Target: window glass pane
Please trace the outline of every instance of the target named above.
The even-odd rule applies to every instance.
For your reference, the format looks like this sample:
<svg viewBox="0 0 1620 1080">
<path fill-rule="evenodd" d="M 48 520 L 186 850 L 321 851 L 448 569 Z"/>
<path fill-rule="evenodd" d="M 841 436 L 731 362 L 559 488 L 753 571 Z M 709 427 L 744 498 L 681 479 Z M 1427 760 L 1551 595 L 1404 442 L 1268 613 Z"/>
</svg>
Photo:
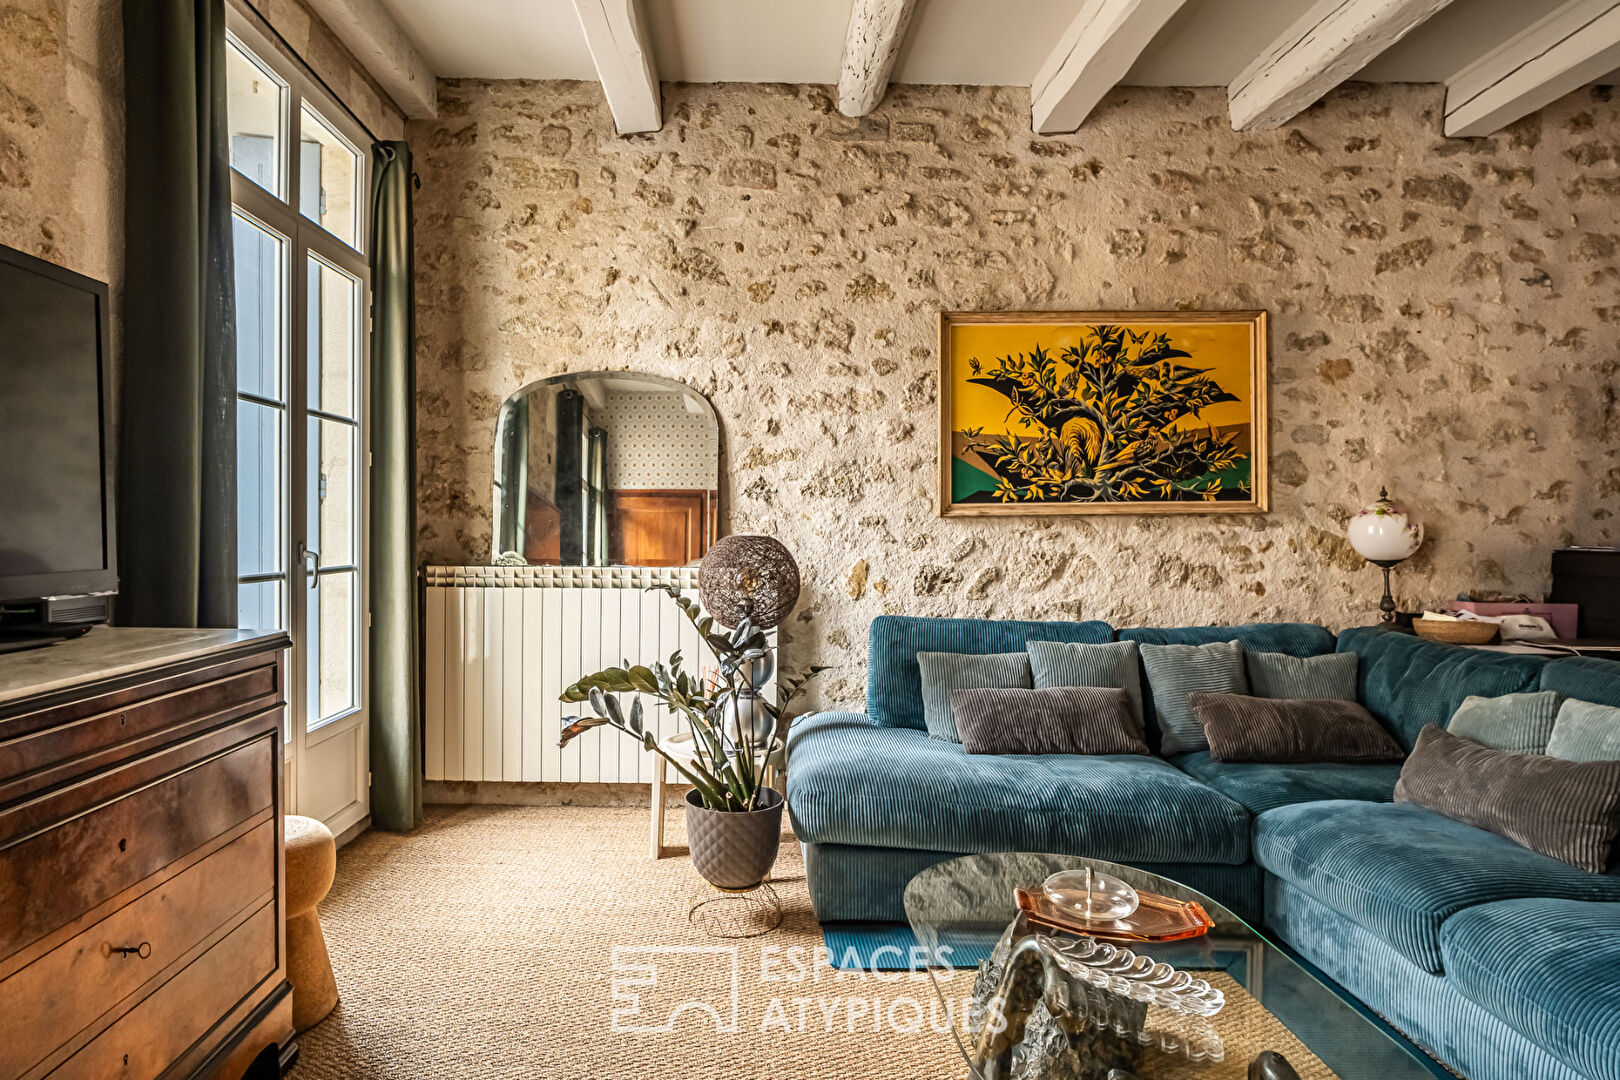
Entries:
<svg viewBox="0 0 1620 1080">
<path fill-rule="evenodd" d="M 322 721 L 355 705 L 356 670 L 356 573 L 349 571 L 321 575 L 316 605 L 318 609 L 317 652 L 319 688 L 318 695 L 318 715 Z"/>
<path fill-rule="evenodd" d="M 320 546 L 322 564 L 334 566 L 355 563 L 357 521 L 355 479 L 356 427 L 342 422 L 311 418 L 313 444 L 311 448 L 311 460 L 318 463 L 317 494 Z"/>
<path fill-rule="evenodd" d="M 235 43 L 230 41 L 227 48 L 227 103 L 231 142 L 231 164 L 239 173 L 272 194 L 281 197 L 282 121 L 284 88 Z"/>
<path fill-rule="evenodd" d="M 238 529 L 239 573 L 243 576 L 283 571 L 282 558 L 281 471 L 280 410 L 249 401 L 238 400 Z"/>
<path fill-rule="evenodd" d="M 278 581 L 262 581 L 240 584 L 238 590 L 238 627 L 246 629 L 266 630 L 283 629 L 282 604 L 282 583 Z"/>
<path fill-rule="evenodd" d="M 300 212 L 351 247 L 360 248 L 357 237 L 358 203 L 356 187 L 359 173 L 358 154 L 317 114 L 306 105 L 302 110 L 300 158 Z"/>
<path fill-rule="evenodd" d="M 282 399 L 280 371 L 281 267 L 283 241 L 238 214 L 233 219 L 238 390 L 278 401 Z"/>
<path fill-rule="evenodd" d="M 310 255 L 308 262 L 308 335 L 310 408 L 357 419 L 357 396 L 354 385 L 359 366 L 356 361 L 359 338 L 357 322 L 359 283 L 347 274 Z"/>
</svg>

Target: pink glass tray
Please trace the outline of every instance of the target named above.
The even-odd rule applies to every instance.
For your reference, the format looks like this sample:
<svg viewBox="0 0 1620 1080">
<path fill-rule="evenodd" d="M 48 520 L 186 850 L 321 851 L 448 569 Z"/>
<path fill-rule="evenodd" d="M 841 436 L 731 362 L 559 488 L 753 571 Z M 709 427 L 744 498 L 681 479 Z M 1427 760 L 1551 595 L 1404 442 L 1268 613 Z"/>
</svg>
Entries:
<svg viewBox="0 0 1620 1080">
<path fill-rule="evenodd" d="M 1032 923 L 1068 933 L 1080 934 L 1097 939 L 1119 941 L 1167 941 L 1197 937 L 1207 933 L 1215 925 L 1203 907 L 1195 901 L 1178 901 L 1152 893 L 1139 891 L 1139 907 L 1134 913 L 1122 919 L 1104 921 L 1085 921 L 1053 905 L 1042 892 L 1016 888 L 1015 895 L 1018 907 Z"/>
</svg>

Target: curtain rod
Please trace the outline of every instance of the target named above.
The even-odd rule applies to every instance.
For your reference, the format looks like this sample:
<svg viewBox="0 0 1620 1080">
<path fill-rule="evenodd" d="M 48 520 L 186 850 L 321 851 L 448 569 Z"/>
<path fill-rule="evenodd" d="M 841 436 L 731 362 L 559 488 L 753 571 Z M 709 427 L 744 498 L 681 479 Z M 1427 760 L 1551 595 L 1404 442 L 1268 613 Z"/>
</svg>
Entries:
<svg viewBox="0 0 1620 1080">
<path fill-rule="evenodd" d="M 273 38 L 303 69 L 306 76 L 323 90 L 364 133 L 375 144 L 383 142 L 353 110 L 343 98 L 319 75 L 302 55 L 287 40 L 258 7 L 254 0 L 230 0 L 234 4 L 250 13 Z M 310 13 L 311 19 L 319 19 L 314 14 Z M 382 93 L 381 97 L 387 100 L 387 95 Z"/>
</svg>

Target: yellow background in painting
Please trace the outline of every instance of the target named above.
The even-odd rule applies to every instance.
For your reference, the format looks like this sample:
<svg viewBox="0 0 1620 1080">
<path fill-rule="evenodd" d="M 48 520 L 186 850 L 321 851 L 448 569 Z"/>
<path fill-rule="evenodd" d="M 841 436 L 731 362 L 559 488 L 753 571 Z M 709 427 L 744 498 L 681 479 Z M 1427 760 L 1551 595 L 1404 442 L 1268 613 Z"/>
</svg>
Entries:
<svg viewBox="0 0 1620 1080">
<path fill-rule="evenodd" d="M 1037 343 L 1056 359 L 1065 346 L 1078 345 L 1086 336 L 1087 324 L 995 323 L 951 326 L 953 356 L 951 425 L 953 432 L 976 426 L 989 434 L 1010 430 L 1007 418 L 1011 403 L 996 391 L 966 382 L 973 376 L 968 364 L 970 357 L 979 359 L 984 370 L 995 366 L 997 359 L 1018 353 L 1030 353 Z M 1152 331 L 1169 334 L 1171 346 L 1193 355 L 1173 362 L 1208 370 L 1220 387 L 1240 400 L 1220 403 L 1203 410 L 1201 418 L 1178 421 L 1174 427 L 1235 426 L 1251 422 L 1251 322 L 1224 323 L 1120 323 L 1135 334 Z"/>
</svg>

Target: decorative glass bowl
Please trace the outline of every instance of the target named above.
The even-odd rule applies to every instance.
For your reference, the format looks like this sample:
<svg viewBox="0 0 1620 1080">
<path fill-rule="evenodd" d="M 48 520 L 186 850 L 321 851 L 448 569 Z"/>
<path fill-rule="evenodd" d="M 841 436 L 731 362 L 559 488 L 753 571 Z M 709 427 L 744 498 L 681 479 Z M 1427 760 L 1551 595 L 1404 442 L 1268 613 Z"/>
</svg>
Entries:
<svg viewBox="0 0 1620 1080">
<path fill-rule="evenodd" d="M 1140 899 L 1137 891 L 1122 880 L 1088 868 L 1058 872 L 1048 876 L 1043 885 L 1044 896 L 1053 908 L 1087 923 L 1110 922 L 1126 918 L 1138 910 Z"/>
</svg>

